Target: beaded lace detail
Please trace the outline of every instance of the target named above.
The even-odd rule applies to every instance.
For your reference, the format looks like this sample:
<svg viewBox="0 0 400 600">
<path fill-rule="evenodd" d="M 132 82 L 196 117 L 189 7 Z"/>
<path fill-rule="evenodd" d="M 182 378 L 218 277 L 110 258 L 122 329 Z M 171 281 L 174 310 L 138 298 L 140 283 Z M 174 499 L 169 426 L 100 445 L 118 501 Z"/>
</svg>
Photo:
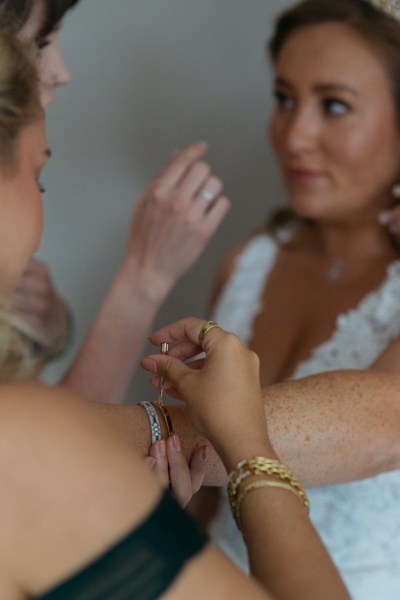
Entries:
<svg viewBox="0 0 400 600">
<path fill-rule="evenodd" d="M 357 600 L 392 600 L 400 596 L 400 472 L 391 472 L 367 480 L 323 487 L 309 490 L 312 519 L 342 572 L 353 598 Z M 335 329 L 330 339 L 316 347 L 309 358 L 298 365 L 291 378 L 297 378 L 325 371 L 340 369 L 367 369 L 392 340 L 400 334 L 400 261 L 395 261 L 388 267 L 387 276 L 383 283 L 363 298 L 356 308 L 338 316 Z M 228 329 L 238 334 L 246 344 L 251 340 L 253 322 L 262 309 L 262 295 L 268 277 L 275 263 L 279 242 L 264 234 L 253 238 L 238 258 L 235 272 L 224 289 L 212 317 Z M 226 496 L 221 511 L 211 527 L 211 535 L 234 560 L 246 568 L 247 562 L 244 545 L 231 516 Z"/>
</svg>

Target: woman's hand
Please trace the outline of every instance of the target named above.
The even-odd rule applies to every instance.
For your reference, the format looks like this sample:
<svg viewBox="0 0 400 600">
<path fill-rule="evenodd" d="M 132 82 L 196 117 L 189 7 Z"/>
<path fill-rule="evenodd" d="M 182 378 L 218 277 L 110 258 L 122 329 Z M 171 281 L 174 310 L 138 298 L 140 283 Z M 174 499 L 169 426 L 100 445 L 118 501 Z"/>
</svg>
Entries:
<svg viewBox="0 0 400 600">
<path fill-rule="evenodd" d="M 168 393 L 185 401 L 188 405 L 196 424 L 204 431 L 223 458 L 226 465 L 226 459 L 231 464 L 247 455 L 247 450 L 253 455 L 258 452 L 264 453 L 270 450 L 259 381 L 259 360 L 255 353 L 245 348 L 239 338 L 216 327 L 207 332 L 201 348 L 199 344 L 199 335 L 205 321 L 194 318 L 186 318 L 161 329 L 151 336 L 150 341 L 158 347 L 162 342 L 175 343 L 167 355 L 152 355 L 142 359 L 142 367 L 159 375 L 151 381 L 158 388 L 160 375 L 164 377 L 164 386 Z M 206 354 L 203 363 L 185 364 L 187 360 L 196 356 L 203 349 Z"/>
<path fill-rule="evenodd" d="M 21 312 L 25 320 L 38 331 L 46 342 L 46 349 L 51 351 L 60 346 L 68 335 L 68 320 L 64 303 L 56 291 L 48 267 L 38 259 L 31 259 L 25 271 L 18 282 L 12 296 L 13 306 Z"/>
<path fill-rule="evenodd" d="M 125 264 L 127 268 L 134 267 L 136 279 L 139 271 L 143 287 L 147 287 L 155 293 L 164 294 L 169 291 L 179 278 L 189 269 L 199 256 L 216 230 L 229 208 L 229 202 L 226 197 L 221 196 L 222 183 L 212 172 L 210 166 L 202 159 L 208 146 L 201 142 L 189 146 L 182 152 L 175 152 L 171 160 L 155 178 L 149 188 L 139 200 L 129 234 Z"/>
<path fill-rule="evenodd" d="M 179 438 L 176 434 L 165 440 L 158 441 L 150 447 L 150 457 L 152 460 L 147 459 L 150 468 L 157 477 L 163 487 L 170 487 L 180 504 L 184 507 L 188 504 L 192 497 L 200 488 L 203 482 L 205 474 L 205 466 L 208 459 L 208 446 L 203 446 L 195 449 L 188 464 L 181 450 L 181 446 Z"/>
</svg>

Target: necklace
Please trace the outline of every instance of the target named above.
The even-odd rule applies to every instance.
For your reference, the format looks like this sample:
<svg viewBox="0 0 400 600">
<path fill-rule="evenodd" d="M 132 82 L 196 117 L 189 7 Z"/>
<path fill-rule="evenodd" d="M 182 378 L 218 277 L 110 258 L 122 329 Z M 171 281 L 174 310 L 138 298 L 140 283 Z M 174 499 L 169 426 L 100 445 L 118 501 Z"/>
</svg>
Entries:
<svg viewBox="0 0 400 600">
<path fill-rule="evenodd" d="M 344 258 L 339 256 L 340 257 L 334 257 L 331 262 L 326 273 L 327 278 L 329 281 L 336 282 L 341 278 L 343 270 L 344 264 Z"/>
</svg>

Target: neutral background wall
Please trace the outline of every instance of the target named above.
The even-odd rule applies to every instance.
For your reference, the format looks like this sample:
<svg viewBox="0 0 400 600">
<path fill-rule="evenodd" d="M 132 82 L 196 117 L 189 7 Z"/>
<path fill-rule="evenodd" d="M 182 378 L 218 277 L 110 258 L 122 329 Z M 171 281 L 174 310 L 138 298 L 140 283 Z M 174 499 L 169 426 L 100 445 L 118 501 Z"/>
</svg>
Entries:
<svg viewBox="0 0 400 600">
<path fill-rule="evenodd" d="M 177 286 L 157 317 L 156 326 L 188 314 L 205 315 L 208 295 L 218 263 L 227 250 L 264 222 L 267 212 L 282 199 L 280 182 L 266 137 L 267 116 L 271 107 L 270 71 L 264 50 L 276 13 L 293 2 L 282 0 L 81 0 L 80 5 L 67 15 L 60 39 L 65 58 L 73 73 L 73 82 L 66 88 L 58 91 L 56 103 L 48 110 L 48 131 L 53 157 L 42 177 L 45 188 L 46 230 L 40 256 L 50 264 L 58 287 L 74 308 L 77 325 L 74 347 L 68 357 L 47 369 L 47 378 L 54 381 L 64 369 L 87 332 L 123 252 L 128 223 L 137 197 L 173 150 L 195 140 L 204 139 L 210 143 L 209 159 L 216 173 L 222 178 L 233 206 L 227 218 L 199 261 Z M 138 370 L 127 400 L 141 400 L 152 395 L 145 374 Z"/>
</svg>

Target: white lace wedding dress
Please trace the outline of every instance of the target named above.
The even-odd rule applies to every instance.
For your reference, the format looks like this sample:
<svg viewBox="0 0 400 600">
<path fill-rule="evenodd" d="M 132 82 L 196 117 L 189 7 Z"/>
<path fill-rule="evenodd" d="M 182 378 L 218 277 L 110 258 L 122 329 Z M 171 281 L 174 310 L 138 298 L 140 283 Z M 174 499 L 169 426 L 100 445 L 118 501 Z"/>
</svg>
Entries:
<svg viewBox="0 0 400 600">
<path fill-rule="evenodd" d="M 400 600 L 400 472 L 390 472 L 366 480 L 308 490 L 311 504 L 311 518 L 333 557 L 355 600 Z M 298 365 L 293 379 L 321 372 L 342 369 L 363 369 L 369 367 L 393 338 L 400 334 L 400 260 L 389 265 L 385 281 L 363 299 L 355 309 L 339 316 L 331 338 L 314 349 L 309 359 Z M 252 336 L 252 323 L 262 308 L 262 295 L 266 281 L 274 265 L 279 243 L 264 233 L 253 238 L 238 259 L 235 271 L 221 295 L 212 317 L 248 344 Z M 212 538 L 239 564 L 247 570 L 247 559 L 242 539 L 231 516 L 225 493 L 222 507 L 210 529 Z"/>
</svg>

